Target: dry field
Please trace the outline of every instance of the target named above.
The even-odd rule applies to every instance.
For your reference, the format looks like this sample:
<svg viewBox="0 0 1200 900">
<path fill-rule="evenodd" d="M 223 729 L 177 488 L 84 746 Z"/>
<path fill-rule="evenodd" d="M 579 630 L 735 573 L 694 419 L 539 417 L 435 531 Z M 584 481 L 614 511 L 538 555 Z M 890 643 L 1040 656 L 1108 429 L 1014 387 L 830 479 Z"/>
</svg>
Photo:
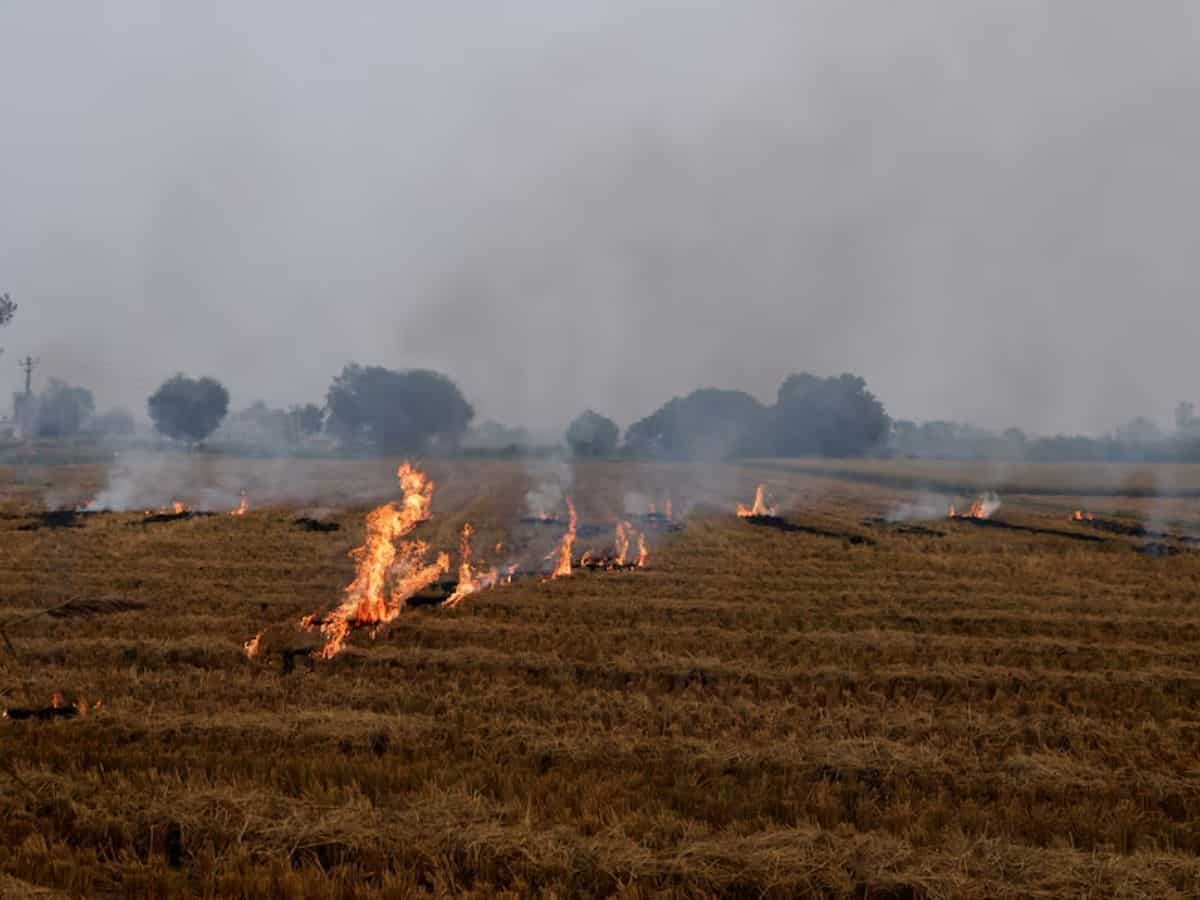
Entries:
<svg viewBox="0 0 1200 900">
<path fill-rule="evenodd" d="M 139 511 L 85 518 L 80 527 L 27 530 L 44 498 L 81 503 L 105 486 L 101 467 L 0 468 L 0 618 L 13 648 L 0 647 L 0 707 L 45 706 L 53 693 L 103 704 L 78 719 L 0 722 L 0 896 L 394 897 L 427 894 L 539 896 L 1188 897 L 1200 896 L 1200 547 L 1164 540 L 1179 553 L 1154 559 L 1135 551 L 1146 542 L 1067 521 L 1073 508 L 1200 533 L 1200 469 L 1028 467 L 1006 472 L 963 466 L 767 462 L 742 466 L 579 465 L 572 489 L 583 523 L 612 524 L 628 491 L 670 492 L 687 528 L 653 542 L 649 570 L 525 580 L 471 597 L 459 608 L 412 607 L 373 639 L 359 632 L 332 661 L 300 660 L 286 675 L 280 650 L 301 615 L 331 609 L 354 572 L 346 552 L 363 538 L 363 512 L 398 493 L 388 462 L 204 462 L 165 465 L 155 476 L 167 498 L 204 482 L 249 492 L 251 512 L 143 526 Z M 513 462 L 430 465 L 438 489 L 422 537 L 453 551 L 463 521 L 475 523 L 479 551 L 541 558 L 559 532 L 517 523 L 535 477 Z M 944 519 L 920 523 L 932 533 L 869 521 L 923 495 L 1000 486 L 1011 490 L 996 519 L 1065 534 L 997 529 Z M 730 513 L 763 480 L 793 523 L 870 539 L 866 542 L 752 526 Z M 78 597 L 141 601 L 143 610 L 12 622 L 18 617 Z M 308 533 L 292 523 L 303 512 L 340 523 L 338 532 Z M 260 660 L 243 657 L 242 642 L 273 625 Z"/>
</svg>

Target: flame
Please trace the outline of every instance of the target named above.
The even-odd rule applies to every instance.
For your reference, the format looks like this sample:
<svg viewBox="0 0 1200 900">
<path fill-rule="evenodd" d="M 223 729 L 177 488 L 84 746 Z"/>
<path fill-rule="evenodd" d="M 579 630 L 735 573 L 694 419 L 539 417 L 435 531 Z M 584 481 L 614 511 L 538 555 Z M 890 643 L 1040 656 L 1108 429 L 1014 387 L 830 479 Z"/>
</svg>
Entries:
<svg viewBox="0 0 1200 900">
<path fill-rule="evenodd" d="M 434 485 L 421 471 L 405 462 L 397 472 L 404 496 L 400 503 L 388 503 L 370 512 L 366 519 L 367 533 L 364 544 L 349 553 L 357 564 L 356 578 L 345 589 L 346 600 L 325 618 L 320 627 L 326 642 L 319 656 L 328 660 L 340 652 L 352 625 L 371 625 L 377 627 L 393 620 L 413 594 L 427 586 L 449 569 L 449 557 L 443 552 L 432 565 L 424 563 L 428 545 L 420 541 L 405 541 L 397 548 L 396 542 L 430 517 L 430 508 Z M 302 620 L 302 627 L 312 627 L 313 617 Z"/>
<path fill-rule="evenodd" d="M 579 561 L 579 566 L 582 568 L 589 566 L 592 562 L 592 552 L 590 550 L 584 552 Z"/>
<path fill-rule="evenodd" d="M 181 502 L 177 501 L 173 501 L 171 505 L 171 511 L 176 515 L 181 515 L 191 511 L 191 509 Z"/>
<path fill-rule="evenodd" d="M 638 568 L 645 568 L 648 558 L 648 553 L 645 541 L 645 537 L 644 533 L 638 533 L 638 555 L 634 564 Z"/>
<path fill-rule="evenodd" d="M 655 516 L 657 513 L 657 507 L 655 502 L 652 500 L 648 502 L 648 507 L 647 514 L 650 516 Z"/>
<path fill-rule="evenodd" d="M 776 512 L 775 508 L 766 505 L 764 497 L 765 486 L 760 483 L 756 489 L 754 503 L 752 507 L 748 508 L 742 504 L 738 504 L 737 513 L 739 517 L 773 516 Z"/>
<path fill-rule="evenodd" d="M 1095 520 L 1094 514 L 1079 510 L 1075 510 L 1071 519 L 1076 522 L 1091 522 Z"/>
<path fill-rule="evenodd" d="M 572 573 L 572 550 L 576 535 L 577 518 L 575 509 L 571 500 L 568 496 L 566 502 L 568 509 L 568 526 L 556 554 L 552 552 L 548 558 L 558 558 L 555 566 L 550 578 L 569 577 Z"/>
<path fill-rule="evenodd" d="M 673 510 L 671 497 L 668 495 L 665 500 L 664 511 L 665 517 L 669 520 L 673 520 Z"/>
<path fill-rule="evenodd" d="M 958 513 L 953 505 L 949 506 L 948 517 L 955 518 L 989 519 L 1001 505 L 1000 498 L 994 492 L 989 492 L 973 502 L 966 513 Z"/>
<path fill-rule="evenodd" d="M 238 507 L 233 510 L 229 513 L 230 516 L 239 517 L 244 516 L 248 510 L 248 504 L 245 492 L 242 492 L 240 496 L 240 501 Z"/>
<path fill-rule="evenodd" d="M 614 543 L 615 545 L 615 556 L 613 562 L 615 566 L 624 566 L 629 546 L 629 540 L 626 529 L 631 527 L 630 523 L 626 522 L 618 522 L 615 527 Z"/>
<path fill-rule="evenodd" d="M 57 692 L 52 694 L 50 707 L 56 709 L 63 707 L 63 698 L 61 694 Z"/>
<path fill-rule="evenodd" d="M 260 645 L 264 632 L 260 631 L 254 637 L 243 644 L 243 652 L 247 659 L 253 659 L 258 656 Z"/>
<path fill-rule="evenodd" d="M 478 575 L 471 570 L 471 550 L 470 539 L 475 531 L 469 522 L 463 525 L 460 540 L 460 555 L 459 578 L 456 590 L 441 604 L 446 607 L 455 607 L 468 595 L 477 591 L 493 587 L 499 581 L 499 573 L 493 567 Z"/>
</svg>

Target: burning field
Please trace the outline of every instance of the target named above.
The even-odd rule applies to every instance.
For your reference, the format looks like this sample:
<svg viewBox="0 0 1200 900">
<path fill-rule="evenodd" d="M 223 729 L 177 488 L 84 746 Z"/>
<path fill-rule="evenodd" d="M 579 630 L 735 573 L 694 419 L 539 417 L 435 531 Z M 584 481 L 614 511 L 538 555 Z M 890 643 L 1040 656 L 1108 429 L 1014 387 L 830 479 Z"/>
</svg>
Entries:
<svg viewBox="0 0 1200 900">
<path fill-rule="evenodd" d="M 52 480 L 72 511 L 103 489 L 103 474 L 82 466 L 9 483 L 0 523 L 0 874 L 14 882 L 88 896 L 386 896 L 454 893 L 934 897 L 1097 896 L 1167 897 L 1200 895 L 1200 786 L 1194 770 L 1200 678 L 1200 552 L 1186 539 L 1200 530 L 1194 499 L 1152 510 L 1147 500 L 1073 491 L 1024 493 L 955 482 L 951 501 L 920 521 L 888 518 L 914 494 L 869 470 L 791 471 L 786 466 L 578 465 L 551 488 L 519 463 L 362 463 L 295 463 L 311 497 L 271 493 L 248 462 L 234 487 L 206 505 L 189 495 L 120 511 L 48 516 L 30 485 Z"/>
</svg>

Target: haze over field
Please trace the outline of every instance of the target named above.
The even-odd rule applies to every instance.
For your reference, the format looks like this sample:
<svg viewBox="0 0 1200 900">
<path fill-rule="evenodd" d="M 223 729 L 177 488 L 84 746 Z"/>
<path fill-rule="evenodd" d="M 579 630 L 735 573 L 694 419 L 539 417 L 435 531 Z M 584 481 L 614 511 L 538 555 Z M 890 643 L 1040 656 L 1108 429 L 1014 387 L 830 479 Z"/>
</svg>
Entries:
<svg viewBox="0 0 1200 900">
<path fill-rule="evenodd" d="M 626 424 L 702 384 L 748 390 L 766 402 L 789 371 L 860 372 L 896 418 L 947 418 L 1040 431 L 1104 430 L 1141 413 L 1165 420 L 1196 381 L 1200 125 L 1192 114 L 1200 84 L 1200 8 L 1179 0 L 1137 6 L 1112 0 L 931 2 L 687 2 L 357 3 L 354 13 L 317 3 L 164 5 L 133 1 L 116 5 L 8 4 L 1 8 L 0 283 L 22 306 L 3 338 L 0 389 L 17 388 L 16 354 L 33 353 L 48 374 L 91 386 L 103 406 L 122 403 L 140 413 L 154 387 L 176 370 L 222 378 L 240 406 L 260 397 L 273 405 L 319 400 L 344 362 L 433 367 L 453 375 L 483 417 L 555 430 L 588 405 Z"/>
</svg>

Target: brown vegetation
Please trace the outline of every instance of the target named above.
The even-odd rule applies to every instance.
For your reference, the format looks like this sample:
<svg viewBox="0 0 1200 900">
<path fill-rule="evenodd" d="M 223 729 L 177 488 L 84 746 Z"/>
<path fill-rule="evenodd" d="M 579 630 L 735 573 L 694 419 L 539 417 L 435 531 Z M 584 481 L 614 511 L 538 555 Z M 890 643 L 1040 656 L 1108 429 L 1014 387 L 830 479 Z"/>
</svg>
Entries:
<svg viewBox="0 0 1200 900">
<path fill-rule="evenodd" d="M 41 707 L 54 695 L 103 706 L 79 718 L 0 723 L 0 893 L 32 897 L 45 888 L 80 896 L 392 897 L 418 894 L 844 896 L 864 897 L 1193 896 L 1200 894 L 1200 717 L 1200 552 L 1148 559 L 1135 539 L 1111 534 L 1101 544 L 941 520 L 927 534 L 878 522 L 908 491 L 839 467 L 579 465 L 572 490 L 582 524 L 616 521 L 625 491 L 671 490 L 678 510 L 698 501 L 683 532 L 657 537 L 649 570 L 524 581 L 467 598 L 457 609 L 411 608 L 374 638 L 355 632 L 341 657 L 282 665 L 300 616 L 335 607 L 354 570 L 344 553 L 362 539 L 367 498 L 395 496 L 394 468 L 378 462 L 294 464 L 341 531 L 308 533 L 292 524 L 306 507 L 254 491 L 255 464 L 242 463 L 252 509 L 243 517 L 192 518 L 160 528 L 127 528 L 140 513 L 88 516 L 78 528 L 20 530 L 48 485 L 86 500 L 104 480 L 90 467 L 0 470 L 0 486 L 12 500 L 0 518 L 0 621 L 19 655 L 0 650 L 0 706 Z M 464 520 L 475 525 L 475 546 L 540 558 L 557 543 L 556 530 L 519 524 L 528 481 L 520 464 L 431 465 L 439 489 L 420 538 L 453 551 Z M 1070 532 L 1069 511 L 1082 505 L 1109 516 L 1145 515 L 1147 498 L 1058 496 L 1049 477 L 1029 496 L 1006 496 L 998 520 Z M 820 532 L 871 536 L 874 544 L 751 526 L 732 514 L 762 480 L 788 520 Z M 26 617 L 76 598 L 109 598 L 72 615 Z M 266 628 L 260 659 L 246 660 L 242 643 Z M 1187 527 L 1188 504 L 1178 499 L 1171 515 Z M 1099 469 L 1069 482 L 1101 484 Z"/>
</svg>

